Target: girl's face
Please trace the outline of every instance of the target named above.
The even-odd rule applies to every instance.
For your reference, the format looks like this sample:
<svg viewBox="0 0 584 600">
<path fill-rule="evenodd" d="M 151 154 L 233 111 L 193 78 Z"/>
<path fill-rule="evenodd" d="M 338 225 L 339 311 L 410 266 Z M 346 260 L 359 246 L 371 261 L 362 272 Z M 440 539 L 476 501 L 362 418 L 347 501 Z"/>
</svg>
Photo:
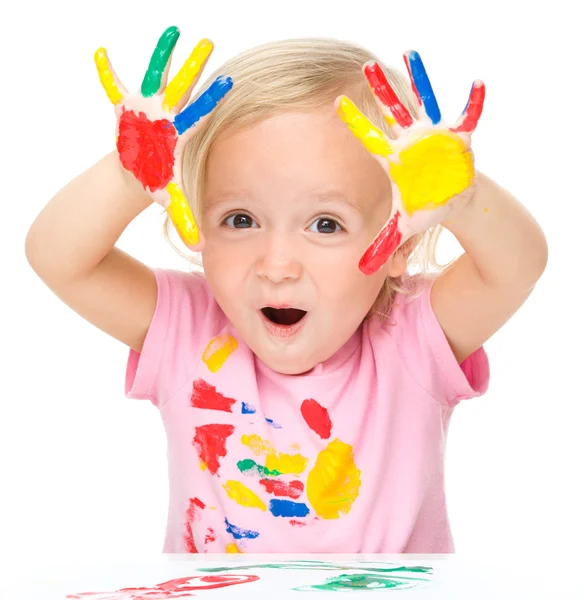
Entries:
<svg viewBox="0 0 584 600">
<path fill-rule="evenodd" d="M 212 146 L 207 165 L 202 226 L 206 242 L 201 255 L 207 280 L 216 300 L 239 334 L 261 361 L 274 370 L 286 374 L 302 374 L 332 356 L 355 332 L 374 302 L 387 275 L 399 275 L 400 266 L 392 259 L 374 275 L 365 276 L 358 268 L 359 259 L 390 215 L 391 193 L 388 177 L 341 120 L 332 107 L 309 112 L 280 114 L 244 130 L 219 136 Z M 261 308 L 283 305 L 307 311 L 296 334 L 285 337 L 272 333 L 266 323 Z"/>
</svg>

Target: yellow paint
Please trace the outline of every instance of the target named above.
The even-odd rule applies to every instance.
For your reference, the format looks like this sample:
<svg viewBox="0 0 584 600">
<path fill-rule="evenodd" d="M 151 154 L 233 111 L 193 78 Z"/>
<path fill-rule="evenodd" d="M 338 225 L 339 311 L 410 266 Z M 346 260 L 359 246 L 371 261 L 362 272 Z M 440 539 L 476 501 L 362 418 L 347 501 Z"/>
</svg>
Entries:
<svg viewBox="0 0 584 600">
<path fill-rule="evenodd" d="M 121 101 L 123 97 L 115 81 L 109 62 L 105 48 L 99 48 L 94 55 L 94 59 L 97 69 L 100 81 L 109 99 L 114 105 Z"/>
<path fill-rule="evenodd" d="M 486 208 L 484 210 L 485 213 L 489 211 L 488 210 L 490 209 Z"/>
<path fill-rule="evenodd" d="M 170 203 L 166 210 L 169 215 L 171 220 L 184 243 L 188 246 L 193 246 L 197 244 L 199 240 L 199 231 L 190 207 L 180 187 L 175 183 L 171 181 L 166 188 L 170 197 Z"/>
<path fill-rule="evenodd" d="M 219 371 L 227 359 L 238 347 L 238 342 L 233 336 L 225 332 L 212 339 L 206 347 L 202 358 L 209 370 L 215 373 Z"/>
<path fill-rule="evenodd" d="M 192 84 L 213 49 L 213 43 L 207 39 L 202 39 L 194 49 L 179 71 L 167 86 L 164 95 L 163 108 L 169 111 L 176 106 Z"/>
<path fill-rule="evenodd" d="M 277 453 L 270 441 L 262 439 L 259 435 L 255 434 L 250 435 L 242 434 L 241 443 L 249 447 L 253 453 L 257 456 L 264 454 L 266 455 L 266 462 L 265 467 L 270 471 L 274 470 L 278 471 L 282 474 L 298 474 L 304 471 L 308 463 L 308 458 L 298 454 L 293 455 L 282 453 Z"/>
<path fill-rule="evenodd" d="M 352 447 L 336 438 L 323 450 L 319 454 L 314 465 L 307 478 L 307 496 L 316 513 L 324 519 L 330 519 L 339 518 L 340 513 L 348 514 L 354 501 L 358 497 L 360 484 L 360 472 L 355 465 Z"/>
<path fill-rule="evenodd" d="M 392 116 L 389 114 L 383 113 L 384 118 L 387 124 L 391 127 L 396 124 L 396 119 Z"/>
<path fill-rule="evenodd" d="M 274 453 L 267 455 L 266 462 L 266 468 L 269 470 L 276 470 L 283 474 L 295 474 L 297 475 L 304 471 L 308 463 L 308 458 L 305 457 L 299 454 L 292 455 L 280 453 L 277 455 Z"/>
<path fill-rule="evenodd" d="M 471 154 L 462 140 L 458 135 L 445 131 L 426 135 L 402 151 L 399 156 L 400 162 L 396 163 L 390 162 L 390 175 L 400 190 L 405 211 L 411 216 L 416 210 L 437 208 L 445 204 L 455 195 L 463 191 L 471 185 L 474 177 L 474 169 Z"/>
<path fill-rule="evenodd" d="M 369 152 L 383 156 L 386 156 L 393 153 L 393 149 L 388 142 L 383 132 L 371 123 L 357 108 L 348 97 L 342 95 L 337 112 L 341 118 L 349 127 L 353 133 L 364 145 Z"/>
<path fill-rule="evenodd" d="M 226 545 L 225 552 L 228 553 L 244 553 L 242 552 L 241 552 L 235 543 L 230 543 Z"/>
<path fill-rule="evenodd" d="M 204 461 L 200 461 L 200 463 L 199 465 L 201 470 L 204 471 L 207 469 L 207 465 Z"/>
<path fill-rule="evenodd" d="M 241 506 L 253 508 L 258 508 L 265 512 L 267 509 L 265 503 L 252 491 L 239 481 L 235 480 L 228 480 L 223 486 L 229 497 L 237 502 Z"/>
<path fill-rule="evenodd" d="M 292 443 L 294 444 L 291 444 L 291 448 L 294 450 L 299 450 L 300 448 L 300 444 L 296 443 Z"/>
<path fill-rule="evenodd" d="M 271 442 L 267 440 L 262 439 L 259 435 L 255 434 L 249 435 L 243 433 L 241 440 L 241 444 L 248 446 L 251 450 L 256 456 L 260 456 L 262 454 L 274 453 L 275 451 L 273 446 Z"/>
</svg>

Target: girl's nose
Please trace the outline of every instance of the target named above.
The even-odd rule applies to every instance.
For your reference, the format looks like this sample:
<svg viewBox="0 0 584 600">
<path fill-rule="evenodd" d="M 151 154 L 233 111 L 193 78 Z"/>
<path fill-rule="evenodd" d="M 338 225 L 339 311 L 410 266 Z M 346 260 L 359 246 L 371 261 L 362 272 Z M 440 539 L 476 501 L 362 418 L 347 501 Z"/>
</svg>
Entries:
<svg viewBox="0 0 584 600">
<path fill-rule="evenodd" d="M 294 280 L 300 278 L 302 270 L 301 263 L 294 250 L 294 244 L 286 242 L 284 238 L 280 235 L 279 239 L 274 239 L 266 245 L 256 264 L 256 273 L 259 277 L 268 279 L 276 283 L 286 279 Z"/>
</svg>

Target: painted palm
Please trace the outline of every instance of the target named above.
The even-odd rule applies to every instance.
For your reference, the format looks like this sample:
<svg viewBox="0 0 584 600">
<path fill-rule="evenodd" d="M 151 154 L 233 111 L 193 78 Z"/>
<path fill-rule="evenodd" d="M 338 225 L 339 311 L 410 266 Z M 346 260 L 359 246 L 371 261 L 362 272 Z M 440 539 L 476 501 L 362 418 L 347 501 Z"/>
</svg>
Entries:
<svg viewBox="0 0 584 600">
<path fill-rule="evenodd" d="M 142 83 L 140 92 L 129 93 L 119 80 L 112 67 L 104 48 L 99 48 L 94 56 L 100 80 L 110 101 L 114 104 L 117 121 L 116 130 L 116 145 L 122 166 L 132 173 L 152 198 L 166 209 L 182 241 L 193 250 L 202 248 L 203 240 L 183 191 L 181 172 L 182 151 L 200 119 L 211 112 L 232 87 L 231 78 L 219 76 L 195 101 L 185 108 L 192 92 L 213 49 L 212 41 L 203 38 L 196 46 L 179 71 L 167 86 L 167 80 L 173 51 L 180 35 L 178 28 L 173 26 L 166 29 L 158 41 Z"/>
<path fill-rule="evenodd" d="M 377 62 L 369 62 L 364 65 L 363 72 L 379 107 L 395 139 L 391 139 L 369 121 L 345 95 L 338 98 L 336 104 L 339 115 L 365 147 L 380 163 L 390 178 L 392 190 L 392 205 L 389 219 L 360 259 L 359 266 L 363 273 L 371 274 L 379 270 L 397 249 L 411 237 L 443 221 L 452 209 L 458 195 L 472 187 L 475 173 L 472 152 L 470 148 L 471 138 L 482 112 L 486 87 L 479 79 L 473 83 L 467 105 L 452 128 L 443 123 L 440 111 L 420 55 L 414 51 L 404 53 L 404 58 L 419 107 L 417 119 L 412 115 L 400 100 Z"/>
</svg>

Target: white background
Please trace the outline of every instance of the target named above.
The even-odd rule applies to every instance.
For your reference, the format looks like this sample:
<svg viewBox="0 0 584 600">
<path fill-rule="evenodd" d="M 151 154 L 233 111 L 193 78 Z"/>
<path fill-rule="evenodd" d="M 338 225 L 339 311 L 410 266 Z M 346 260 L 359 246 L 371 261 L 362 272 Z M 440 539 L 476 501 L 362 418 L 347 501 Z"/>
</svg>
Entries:
<svg viewBox="0 0 584 600">
<path fill-rule="evenodd" d="M 582 34 L 577 2 L 556 0 L 551 3 L 509 1 L 377 2 L 362 0 L 349 9 L 332 2 L 191 2 L 14 2 L 0 14 L 2 69 L 2 150 L 3 212 L 0 258 L 2 265 L 0 328 L 0 560 L 17 560 L 25 552 L 41 557 L 92 555 L 136 556 L 161 552 L 166 521 L 167 495 L 165 436 L 157 410 L 146 401 L 125 400 L 123 392 L 127 349 L 81 319 L 51 293 L 29 267 L 24 254 L 25 234 L 38 212 L 63 185 L 114 147 L 114 114 L 97 78 L 92 53 L 103 44 L 125 86 L 138 89 L 158 36 L 171 24 L 183 31 L 174 55 L 174 75 L 200 37 L 210 37 L 216 45 L 207 74 L 235 53 L 266 41 L 299 36 L 333 36 L 363 44 L 406 73 L 401 53 L 411 47 L 421 52 L 445 119 L 454 120 L 465 105 L 472 80 L 481 77 L 488 87 L 485 109 L 473 142 L 477 167 L 513 192 L 544 227 L 550 249 L 548 268 L 528 302 L 486 345 L 493 374 L 487 396 L 462 403 L 455 411 L 449 435 L 447 458 L 447 498 L 457 552 L 533 551 L 579 553 L 584 537 L 583 480 L 584 437 L 581 266 L 583 141 Z M 187 268 L 163 239 L 161 209 L 155 204 L 133 222 L 118 242 L 120 247 L 151 266 Z M 461 252 L 456 240 L 446 231 L 440 246 L 440 259 L 446 260 Z"/>
</svg>

